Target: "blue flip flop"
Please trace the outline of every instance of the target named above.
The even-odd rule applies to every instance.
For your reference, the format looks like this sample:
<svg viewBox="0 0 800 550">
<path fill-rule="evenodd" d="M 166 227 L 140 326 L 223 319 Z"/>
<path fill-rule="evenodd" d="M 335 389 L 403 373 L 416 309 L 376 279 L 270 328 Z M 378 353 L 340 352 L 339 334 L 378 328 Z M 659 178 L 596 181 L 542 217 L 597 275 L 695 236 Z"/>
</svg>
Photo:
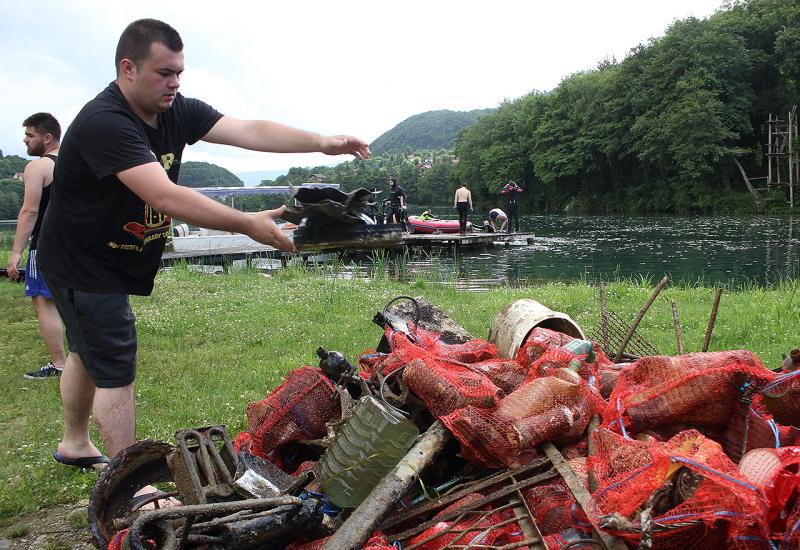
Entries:
<svg viewBox="0 0 800 550">
<path fill-rule="evenodd" d="M 68 458 L 63 456 L 58 452 L 54 452 L 53 456 L 56 461 L 64 465 L 84 469 L 93 468 L 94 465 L 101 464 L 106 464 L 110 462 L 110 459 L 104 455 L 90 457 Z"/>
</svg>

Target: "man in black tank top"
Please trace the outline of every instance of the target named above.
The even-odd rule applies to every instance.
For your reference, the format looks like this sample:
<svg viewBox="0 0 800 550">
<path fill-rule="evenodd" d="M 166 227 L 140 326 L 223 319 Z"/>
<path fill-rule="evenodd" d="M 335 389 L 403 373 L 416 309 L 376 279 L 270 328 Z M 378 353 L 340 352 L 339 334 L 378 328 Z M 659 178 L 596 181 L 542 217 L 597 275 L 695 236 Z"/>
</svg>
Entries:
<svg viewBox="0 0 800 550">
<path fill-rule="evenodd" d="M 35 113 L 23 122 L 28 155 L 42 157 L 27 164 L 24 171 L 24 199 L 18 217 L 14 242 L 7 266 L 8 277 L 16 279 L 21 275 L 17 267 L 30 237 L 29 253 L 25 274 L 25 295 L 31 297 L 38 318 L 40 333 L 52 358 L 40 369 L 24 374 L 27 379 L 41 379 L 59 376 L 64 366 L 66 358 L 62 323 L 52 297 L 40 272 L 36 258 L 37 242 L 45 211 L 49 202 L 55 163 L 60 143 L 61 130 L 58 122 L 50 113 Z"/>
</svg>

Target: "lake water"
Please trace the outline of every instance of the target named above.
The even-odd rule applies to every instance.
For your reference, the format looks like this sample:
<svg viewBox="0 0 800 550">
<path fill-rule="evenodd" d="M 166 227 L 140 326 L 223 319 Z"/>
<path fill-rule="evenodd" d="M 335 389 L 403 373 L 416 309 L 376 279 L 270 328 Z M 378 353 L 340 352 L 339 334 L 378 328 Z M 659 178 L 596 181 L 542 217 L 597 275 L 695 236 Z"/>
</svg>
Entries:
<svg viewBox="0 0 800 550">
<path fill-rule="evenodd" d="M 452 252 L 429 252 L 418 250 L 407 256 L 389 256 L 382 259 L 390 271 L 402 278 L 413 279 L 421 275 L 463 288 L 477 290 L 499 285 L 558 280 L 607 280 L 617 277 L 649 277 L 655 282 L 667 273 L 673 282 L 736 283 L 772 284 L 783 279 L 800 277 L 800 217 L 745 216 L 741 217 L 609 216 L 549 215 L 521 216 L 521 230 L 536 233 L 534 244 L 523 246 L 495 246 L 486 250 L 467 251 L 456 257 Z M 345 267 L 337 267 L 341 276 L 367 276 L 375 256 L 363 255 L 345 259 Z M 10 250 L 13 226 L 0 226 L 0 241 L 5 241 Z M 443 209 L 437 215 L 453 218 L 453 210 Z"/>
<path fill-rule="evenodd" d="M 533 244 L 524 246 L 495 246 L 490 249 L 463 253 L 457 257 L 450 253 L 414 253 L 406 263 L 409 277 L 434 272 L 459 287 L 478 290 L 501 284 L 515 284 L 527 281 L 609 280 L 615 277 L 649 277 L 655 284 L 665 273 L 675 282 L 702 283 L 750 283 L 765 285 L 784 279 L 800 276 L 800 218 L 759 216 L 738 217 L 614 216 L 579 216 L 552 214 L 521 217 L 521 231 L 536 233 Z"/>
</svg>

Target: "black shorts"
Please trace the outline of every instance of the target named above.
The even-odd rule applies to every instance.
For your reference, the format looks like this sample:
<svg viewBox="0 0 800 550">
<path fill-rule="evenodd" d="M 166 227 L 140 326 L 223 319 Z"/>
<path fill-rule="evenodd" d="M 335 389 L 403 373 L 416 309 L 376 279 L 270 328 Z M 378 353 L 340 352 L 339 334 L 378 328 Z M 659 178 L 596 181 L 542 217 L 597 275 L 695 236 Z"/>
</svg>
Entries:
<svg viewBox="0 0 800 550">
<path fill-rule="evenodd" d="M 99 294 L 64 288 L 48 282 L 51 294 L 66 329 L 69 351 L 79 355 L 86 371 L 99 388 L 113 388 L 126 386 L 134 381 L 136 372 L 137 337 L 135 325 L 135 317 L 130 307 L 128 294 Z"/>
</svg>

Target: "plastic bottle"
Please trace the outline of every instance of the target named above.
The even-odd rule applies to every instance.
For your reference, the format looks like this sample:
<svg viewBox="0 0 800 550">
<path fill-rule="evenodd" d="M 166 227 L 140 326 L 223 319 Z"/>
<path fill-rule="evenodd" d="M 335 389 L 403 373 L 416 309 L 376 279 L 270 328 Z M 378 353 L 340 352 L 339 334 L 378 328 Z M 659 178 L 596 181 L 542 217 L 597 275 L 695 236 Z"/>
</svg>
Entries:
<svg viewBox="0 0 800 550">
<path fill-rule="evenodd" d="M 578 357 L 584 357 L 583 361 L 587 363 L 591 363 L 595 361 L 596 358 L 591 341 L 582 339 L 574 339 L 563 346 L 562 349 L 566 350 L 574 354 Z M 577 359 L 577 358 L 569 362 L 570 367 L 577 371 L 580 367 L 581 361 Z"/>
<path fill-rule="evenodd" d="M 353 415 L 342 428 L 320 462 L 320 478 L 323 491 L 334 504 L 343 508 L 356 507 L 366 498 L 375 486 L 393 469 L 419 436 L 419 429 L 410 421 L 381 401 L 371 396 L 360 398 Z"/>
</svg>

